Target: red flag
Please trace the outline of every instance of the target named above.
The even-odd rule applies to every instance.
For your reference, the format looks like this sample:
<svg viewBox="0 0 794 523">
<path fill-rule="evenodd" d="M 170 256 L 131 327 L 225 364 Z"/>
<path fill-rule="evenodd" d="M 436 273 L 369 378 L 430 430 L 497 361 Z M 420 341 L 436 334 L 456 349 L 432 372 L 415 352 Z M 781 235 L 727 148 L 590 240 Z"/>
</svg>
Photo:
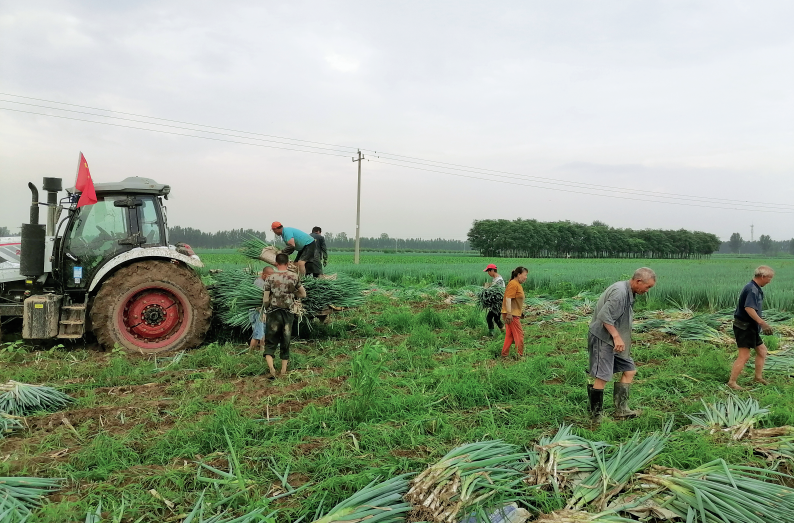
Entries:
<svg viewBox="0 0 794 523">
<path fill-rule="evenodd" d="M 80 157 L 77 178 L 75 187 L 81 194 L 76 208 L 86 205 L 91 205 L 98 202 L 94 186 L 87 163 L 82 153 L 80 153 Z"/>
</svg>

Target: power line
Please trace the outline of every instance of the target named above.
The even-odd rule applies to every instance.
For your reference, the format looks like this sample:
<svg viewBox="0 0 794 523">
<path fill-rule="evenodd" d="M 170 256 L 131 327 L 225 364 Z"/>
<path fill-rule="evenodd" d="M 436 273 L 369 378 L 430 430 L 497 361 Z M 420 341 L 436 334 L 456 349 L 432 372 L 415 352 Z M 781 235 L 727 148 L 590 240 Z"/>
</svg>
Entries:
<svg viewBox="0 0 794 523">
<path fill-rule="evenodd" d="M 7 93 L 0 93 L 0 95 L 9 96 L 69 106 L 115 113 L 120 114 L 169 122 L 221 130 L 266 137 L 271 138 L 275 138 L 319 145 L 324 145 L 354 151 L 359 149 L 354 147 L 310 141 L 279 136 L 251 132 L 212 126 L 162 118 L 154 117 L 132 113 L 117 111 L 109 109 L 100 108 L 37 98 Z M 63 110 L 65 109 L 51 108 L 57 110 Z M 13 102 L 17 104 L 22 102 Z"/>
<path fill-rule="evenodd" d="M 772 206 L 794 210 L 792 205 L 744 200 L 704 197 L 671 193 L 665 193 L 597 184 L 591 184 L 583 182 L 573 182 L 504 171 L 472 167 L 463 165 L 440 162 L 387 153 L 372 151 L 376 153 L 376 157 L 385 156 L 391 156 L 395 158 L 384 158 L 389 160 L 432 167 L 513 179 L 533 181 L 540 183 L 569 186 L 576 188 L 590 188 L 598 190 L 608 190 L 631 194 L 638 194 L 664 198 L 687 199 L 695 202 L 700 201 L 719 203 L 733 203 L 741 205 L 747 205 L 754 204 Z M 397 158 L 407 158 L 418 161 L 401 160 Z"/>
<path fill-rule="evenodd" d="M 0 110 L 4 110 L 17 112 L 51 117 L 77 121 L 106 125 L 139 130 L 155 132 L 179 136 L 196 138 L 238 144 L 255 146 L 300 152 L 323 155 L 347 157 L 347 154 L 337 154 L 282 147 L 223 139 L 204 136 L 200 136 L 161 130 L 155 129 L 150 129 L 107 122 L 101 122 L 70 117 L 36 112 L 19 110 L 10 108 L 0 107 Z"/>
<path fill-rule="evenodd" d="M 624 196 L 620 196 L 605 194 L 598 194 L 590 192 L 578 191 L 574 191 L 566 189 L 556 189 L 552 187 L 539 186 L 530 184 L 513 182 L 486 178 L 482 178 L 468 175 L 452 173 L 417 167 L 408 167 L 410 168 L 430 172 L 434 172 L 459 177 L 501 183 L 511 185 L 515 185 L 562 192 L 613 198 L 624 198 Z M 632 201 L 639 201 L 686 206 L 691 206 L 690 204 L 667 201 L 662 201 L 632 198 Z M 723 207 L 703 205 L 698 205 L 698 207 L 728 210 L 738 210 L 745 211 L 750 209 Z M 794 210 L 790 211 L 768 210 L 753 208 L 753 211 L 774 213 L 787 214 L 794 214 Z M 400 167 L 406 166 L 373 159 L 369 159 L 369 161 Z"/>
<path fill-rule="evenodd" d="M 694 203 L 704 203 L 731 204 L 742 206 L 746 206 L 758 204 L 763 202 L 756 202 L 699 197 L 656 192 L 584 183 L 578 183 L 539 177 L 518 175 L 508 176 L 508 172 L 483 169 L 467 169 L 448 167 L 438 167 L 444 169 L 464 172 L 521 181 L 532 181 L 539 183 L 566 186 L 581 189 L 616 192 L 631 195 L 639 194 L 659 198 L 665 198 L 690 201 Z M 436 167 L 435 165 L 405 160 L 393 160 L 389 158 L 384 159 L 419 165 L 425 167 Z M 783 204 L 767 204 L 773 206 L 794 211 L 794 206 L 787 206 Z M 404 167 L 415 168 L 411 165 L 389 164 Z M 431 171 L 440 173 L 451 174 L 446 171 Z M 492 173 L 505 173 L 503 174 L 490 174 Z"/>
<path fill-rule="evenodd" d="M 293 144 L 288 142 L 282 142 L 270 139 L 258 138 L 251 138 L 246 136 L 242 136 L 214 131 L 208 131 L 186 127 L 136 120 L 127 118 L 104 115 L 68 109 L 55 108 L 43 105 L 14 101 L 0 99 L 0 102 L 4 102 L 13 103 L 42 108 L 82 114 L 104 118 L 110 118 L 118 120 L 144 124 L 192 131 L 244 139 L 262 141 L 315 149 L 327 150 L 337 152 L 341 154 L 349 154 L 345 151 L 339 151 L 332 149 L 317 146 Z"/>
<path fill-rule="evenodd" d="M 689 205 L 678 201 L 668 201 L 637 199 L 635 195 L 666 199 L 685 200 L 705 208 L 786 213 L 794 213 L 794 206 L 775 203 L 696 196 L 643 190 L 553 179 L 504 171 L 494 170 L 370 150 L 386 159 L 400 164 L 370 159 L 388 165 L 486 181 L 492 181 L 555 191 L 610 197 L 622 197 L 603 194 L 596 194 L 590 191 L 609 191 L 631 196 L 633 200 L 664 204 Z M 0 101 L 80 114 L 171 128 L 248 140 L 270 142 L 299 148 L 282 147 L 202 136 L 79 118 L 0 107 L 1 109 L 23 113 L 160 133 L 186 137 L 200 138 L 215 141 L 334 156 L 346 156 L 350 153 L 324 147 L 277 141 L 269 138 L 349 149 L 356 149 L 350 147 L 210 126 L 80 105 L 0 92 L 2 95 L 133 116 L 143 118 L 256 136 L 262 136 L 268 138 L 257 138 L 138 120 L 109 115 L 105 115 L 9 100 Z M 533 182 L 537 184 L 551 184 L 555 187 L 503 181 L 494 178 Z M 449 170 L 482 175 L 490 178 L 458 175 Z M 585 190 L 589 192 L 561 189 L 555 186 L 561 186 Z M 772 210 L 759 209 L 757 205 L 776 208 Z M 318 149 L 332 152 L 320 152 L 305 149 Z M 743 208 L 753 205 L 752 209 Z M 705 203 L 718 205 L 701 205 Z"/>
</svg>

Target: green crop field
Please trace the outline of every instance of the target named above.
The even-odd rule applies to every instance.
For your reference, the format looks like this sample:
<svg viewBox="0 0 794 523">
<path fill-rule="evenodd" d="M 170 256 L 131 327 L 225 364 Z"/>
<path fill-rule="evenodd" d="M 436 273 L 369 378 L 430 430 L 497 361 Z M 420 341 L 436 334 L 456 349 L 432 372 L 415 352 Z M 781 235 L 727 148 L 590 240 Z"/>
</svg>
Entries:
<svg viewBox="0 0 794 523">
<path fill-rule="evenodd" d="M 352 265 L 352 255 L 332 253 L 328 272 L 345 272 L 367 284 L 365 305 L 338 313 L 294 340 L 290 374 L 272 382 L 265 378 L 267 368 L 260 351 L 250 351 L 239 333 L 214 327 L 205 346 L 183 354 L 148 358 L 90 347 L 29 346 L 20 341 L 0 345 L 0 383 L 10 380 L 53 386 L 76 400 L 56 412 L 34 412 L 21 419 L 21 427 L 0 436 L 0 519 L 3 523 L 4 477 L 64 478 L 32 513 L 27 523 L 76 521 L 163 522 L 231 521 L 259 509 L 262 521 L 311 522 L 370 482 L 421 471 L 460 444 L 498 438 L 535 454 L 540 437 L 553 435 L 563 423 L 577 436 L 614 445 L 657 432 L 670 431 L 653 460 L 641 467 L 648 474 L 662 474 L 661 466 L 688 471 L 722 458 L 728 466 L 750 466 L 789 474 L 794 468 L 794 444 L 771 453 L 769 433 L 751 431 L 738 440 L 718 427 L 694 431 L 691 425 L 706 403 L 731 398 L 725 383 L 735 351 L 729 340 L 728 309 L 757 264 L 769 263 L 778 273 L 766 290 L 768 307 L 776 309 L 774 336 L 764 338 L 776 355 L 770 357 L 769 386 L 753 386 L 749 369 L 740 382 L 749 388 L 737 398 L 755 400 L 769 412 L 757 414 L 753 430 L 794 426 L 794 370 L 785 352 L 794 340 L 794 284 L 793 259 L 627 260 L 490 260 L 468 256 L 420 254 L 363 254 L 361 265 Z M 631 403 L 644 410 L 641 417 L 617 423 L 608 416 L 600 426 L 592 426 L 586 411 L 586 331 L 593 304 L 602 288 L 645 264 L 655 269 L 660 280 L 647 299 L 637 303 L 635 343 L 632 350 L 639 369 Z M 487 336 L 484 313 L 475 307 L 474 290 L 487 279 L 481 269 L 494 261 L 506 277 L 517 264 L 529 267 L 525 358 L 498 358 L 503 340 Z M 509 494 L 535 516 L 565 508 L 571 495 L 571 484 L 539 489 L 529 474 Z M 200 253 L 207 266 L 202 275 L 211 283 L 210 269 L 229 269 L 250 263 L 233 251 Z M 794 478 L 766 474 L 768 484 L 792 484 Z M 782 521 L 772 510 L 758 517 L 760 521 Z M 195 506 L 204 506 L 204 518 L 189 515 Z M 591 503 L 581 508 L 594 514 L 601 509 Z M 693 322 L 708 323 L 710 329 L 692 328 Z M 621 487 L 640 488 L 641 482 L 626 482 Z M 612 410 L 609 389 L 604 408 Z M 618 521 L 605 516 L 587 521 Z"/>
</svg>

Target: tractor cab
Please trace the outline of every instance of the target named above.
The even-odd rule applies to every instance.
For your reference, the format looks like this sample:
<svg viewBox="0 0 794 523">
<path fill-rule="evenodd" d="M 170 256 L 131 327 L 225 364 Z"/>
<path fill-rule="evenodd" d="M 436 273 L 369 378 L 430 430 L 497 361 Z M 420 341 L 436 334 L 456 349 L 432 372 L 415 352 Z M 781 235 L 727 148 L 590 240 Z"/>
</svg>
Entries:
<svg viewBox="0 0 794 523">
<path fill-rule="evenodd" d="M 60 223 L 54 250 L 54 276 L 65 293 L 85 292 L 104 265 L 132 249 L 168 246 L 166 216 L 163 200 L 170 193 L 170 187 L 146 178 L 131 177 L 116 183 L 96 184 L 97 204 L 69 208 L 69 216 Z M 76 202 L 73 189 L 66 189 L 71 196 L 70 200 Z"/>
</svg>

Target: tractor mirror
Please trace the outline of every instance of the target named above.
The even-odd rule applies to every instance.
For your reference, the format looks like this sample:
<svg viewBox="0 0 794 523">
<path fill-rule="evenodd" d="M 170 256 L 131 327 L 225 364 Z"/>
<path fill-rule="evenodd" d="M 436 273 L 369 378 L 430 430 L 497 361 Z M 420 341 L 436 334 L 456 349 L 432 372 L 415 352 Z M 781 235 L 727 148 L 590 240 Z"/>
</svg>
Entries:
<svg viewBox="0 0 794 523">
<path fill-rule="evenodd" d="M 126 198 L 114 201 L 114 207 L 126 207 L 130 208 L 143 206 L 143 202 L 141 199 L 131 196 Z"/>
</svg>

